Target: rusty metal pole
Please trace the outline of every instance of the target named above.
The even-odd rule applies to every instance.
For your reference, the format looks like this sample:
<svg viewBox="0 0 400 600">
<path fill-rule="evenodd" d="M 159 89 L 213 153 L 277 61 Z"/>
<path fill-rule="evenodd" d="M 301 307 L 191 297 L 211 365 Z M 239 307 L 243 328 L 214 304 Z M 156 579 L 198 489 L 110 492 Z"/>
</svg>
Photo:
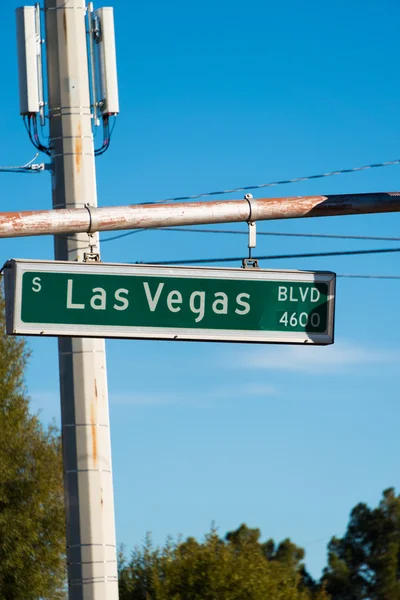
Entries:
<svg viewBox="0 0 400 600">
<path fill-rule="evenodd" d="M 124 206 L 77 208 L 93 196 L 87 193 L 81 202 L 74 204 L 68 203 L 68 209 L 53 211 L 32 211 L 8 213 L 0 213 L 0 238 L 58 234 L 71 234 L 75 232 L 87 232 L 90 228 L 94 231 L 108 231 L 222 223 L 247 222 L 249 218 L 249 203 L 245 200 L 202 202 L 188 202 L 176 204 L 139 204 Z M 254 200 L 251 217 L 253 221 L 369 214 L 400 212 L 400 192 L 382 192 L 382 193 L 272 198 L 262 198 Z M 79 236 L 84 248 L 88 247 L 88 236 Z"/>
<path fill-rule="evenodd" d="M 58 342 L 60 377 L 64 477 L 67 535 L 68 587 L 70 600 L 117 600 L 118 594 L 115 530 L 105 352 L 104 340 L 60 338 Z M 83 0 L 45 0 L 45 10 L 47 49 L 47 61 L 53 208 L 58 209 L 84 209 L 86 202 L 96 207 L 97 201 L 86 42 L 85 7 Z M 81 247 L 88 247 L 88 234 L 55 237 L 55 259 L 81 261 L 83 257 Z M 90 242 L 98 253 L 98 234 Z"/>
</svg>

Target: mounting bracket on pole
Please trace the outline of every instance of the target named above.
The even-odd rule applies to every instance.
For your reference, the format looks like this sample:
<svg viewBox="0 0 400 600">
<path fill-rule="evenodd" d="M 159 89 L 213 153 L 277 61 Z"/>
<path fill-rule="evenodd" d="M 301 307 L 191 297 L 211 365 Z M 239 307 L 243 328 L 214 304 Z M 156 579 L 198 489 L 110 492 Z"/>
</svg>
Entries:
<svg viewBox="0 0 400 600">
<path fill-rule="evenodd" d="M 98 215 L 96 214 L 97 210 L 96 211 L 97 207 L 87 202 L 84 206 L 87 210 L 89 214 L 89 225 L 87 233 L 92 234 L 98 231 Z"/>
<path fill-rule="evenodd" d="M 242 259 L 242 268 L 259 268 L 259 265 L 257 259 L 253 259 L 251 255 L 251 250 L 256 247 L 256 222 L 253 221 L 253 214 L 256 203 L 256 201 L 251 194 L 245 194 L 244 199 L 248 201 L 249 207 L 249 217 L 247 222 L 248 224 L 248 245 L 249 253 L 248 258 Z"/>
<path fill-rule="evenodd" d="M 91 252 L 85 252 L 83 260 L 85 262 L 100 262 L 100 254 L 97 252 L 93 252 L 93 249 L 96 244 L 93 239 L 93 234 L 97 231 L 98 219 L 96 213 L 96 207 L 90 204 L 86 202 L 85 207 L 88 211 L 89 215 L 89 227 L 87 232 L 88 236 L 88 244 Z"/>
</svg>

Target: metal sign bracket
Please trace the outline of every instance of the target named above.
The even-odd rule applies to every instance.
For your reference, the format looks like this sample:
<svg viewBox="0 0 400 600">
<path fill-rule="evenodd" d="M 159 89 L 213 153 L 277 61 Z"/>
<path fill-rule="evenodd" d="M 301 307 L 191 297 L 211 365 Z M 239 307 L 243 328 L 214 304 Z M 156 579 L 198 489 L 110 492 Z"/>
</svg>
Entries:
<svg viewBox="0 0 400 600">
<path fill-rule="evenodd" d="M 85 207 L 88 211 L 89 215 L 89 227 L 87 232 L 88 238 L 88 244 L 90 251 L 85 253 L 84 252 L 83 262 L 89 262 L 91 263 L 96 262 L 100 262 L 100 256 L 99 252 L 94 252 L 94 248 L 98 245 L 94 239 L 94 235 L 97 230 L 97 225 L 98 221 L 97 216 L 95 212 L 96 207 L 86 202 Z"/>
<path fill-rule="evenodd" d="M 248 250 L 249 248 L 248 258 L 244 258 L 242 261 L 242 268 L 259 268 L 259 265 L 257 259 L 253 259 L 251 255 L 252 249 L 256 247 L 256 222 L 253 221 L 253 215 L 256 201 L 250 193 L 246 193 L 244 199 L 248 201 L 249 207 L 249 217 L 247 222 L 248 226 Z"/>
<path fill-rule="evenodd" d="M 246 269 L 259 268 L 259 264 L 257 259 L 247 258 L 246 258 L 242 260 L 242 268 Z"/>
<path fill-rule="evenodd" d="M 100 255 L 99 253 L 91 252 L 85 252 L 83 256 L 83 262 L 87 263 L 100 262 Z"/>
</svg>

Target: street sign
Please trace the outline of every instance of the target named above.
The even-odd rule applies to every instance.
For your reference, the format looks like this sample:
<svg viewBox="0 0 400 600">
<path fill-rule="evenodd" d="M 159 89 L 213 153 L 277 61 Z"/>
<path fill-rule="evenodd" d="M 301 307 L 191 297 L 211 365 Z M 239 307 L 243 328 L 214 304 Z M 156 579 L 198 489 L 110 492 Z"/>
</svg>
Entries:
<svg viewBox="0 0 400 600">
<path fill-rule="evenodd" d="M 4 268 L 7 318 L 7 333 L 28 335 L 149 339 L 226 341 L 235 342 L 306 343 L 324 345 L 333 343 L 335 274 L 327 272 L 263 270 L 255 268 L 241 269 L 174 267 L 120 264 L 58 262 L 10 260 Z"/>
</svg>

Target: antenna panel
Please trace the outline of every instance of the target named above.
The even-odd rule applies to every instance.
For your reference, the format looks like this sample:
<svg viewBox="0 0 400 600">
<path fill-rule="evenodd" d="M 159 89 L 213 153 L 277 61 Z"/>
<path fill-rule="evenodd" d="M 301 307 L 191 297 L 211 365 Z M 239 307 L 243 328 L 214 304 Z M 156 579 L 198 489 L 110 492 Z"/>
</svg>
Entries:
<svg viewBox="0 0 400 600">
<path fill-rule="evenodd" d="M 38 77 L 38 56 L 40 53 L 40 42 L 36 30 L 36 10 L 34 6 L 25 6 L 16 9 L 17 41 L 17 47 L 19 78 L 20 106 L 20 115 L 28 115 L 38 113 L 40 107 Z"/>
<path fill-rule="evenodd" d="M 119 106 L 115 40 L 113 7 L 104 7 L 94 11 L 99 25 L 99 36 L 96 42 L 98 68 L 99 108 L 102 115 L 110 115 L 119 113 Z"/>
</svg>

